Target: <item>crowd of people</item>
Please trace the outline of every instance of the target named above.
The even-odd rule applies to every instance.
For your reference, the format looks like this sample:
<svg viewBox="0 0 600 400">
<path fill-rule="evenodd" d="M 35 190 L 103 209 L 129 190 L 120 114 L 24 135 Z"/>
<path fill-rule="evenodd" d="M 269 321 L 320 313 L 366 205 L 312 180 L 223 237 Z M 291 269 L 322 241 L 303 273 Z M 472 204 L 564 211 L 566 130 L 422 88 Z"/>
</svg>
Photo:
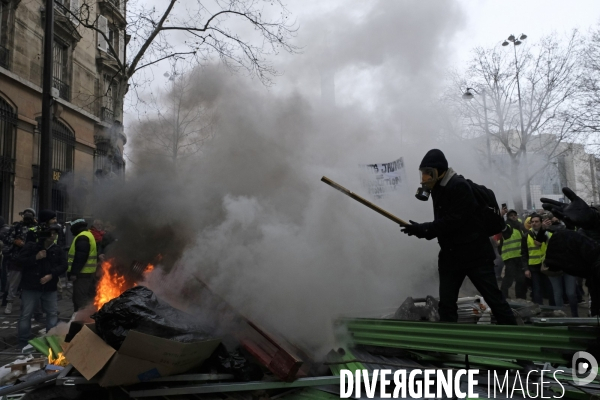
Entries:
<svg viewBox="0 0 600 400">
<path fill-rule="evenodd" d="M 509 289 L 514 285 L 514 297 L 518 299 L 526 299 L 531 288 L 531 299 L 534 303 L 542 305 L 545 298 L 550 306 L 562 307 L 567 303 L 572 317 L 579 317 L 579 305 L 587 304 L 585 298 L 584 279 L 561 271 L 551 271 L 543 265 L 549 240 L 555 232 L 568 229 L 576 230 L 576 227 L 568 226 L 549 212 L 542 211 L 524 215 L 522 220 L 516 210 L 508 210 L 504 205 L 500 213 L 506 218 L 506 229 L 492 238 L 492 242 L 497 251 L 497 258 L 495 262 L 495 270 L 497 278 L 501 283 L 500 288 L 505 298 L 510 298 Z"/>
<path fill-rule="evenodd" d="M 104 258 L 104 251 L 112 239 L 112 235 L 106 231 L 101 220 L 94 220 L 91 229 L 84 218 L 76 218 L 62 226 L 57 221 L 57 214 L 51 210 L 41 210 L 37 216 L 35 210 L 29 208 L 20 213 L 21 220 L 9 226 L 0 216 L 0 242 L 1 252 L 0 289 L 2 293 L 2 306 L 5 314 L 10 315 L 16 311 L 14 305 L 20 298 L 20 313 L 18 325 L 19 346 L 24 347 L 31 338 L 31 319 L 41 320 L 45 314 L 46 332 L 58 324 L 58 300 L 64 288 L 72 288 L 72 297 L 74 313 L 94 301 L 97 281 L 101 273 L 100 263 Z M 67 236 L 72 236 L 69 247 L 67 243 Z"/>
</svg>

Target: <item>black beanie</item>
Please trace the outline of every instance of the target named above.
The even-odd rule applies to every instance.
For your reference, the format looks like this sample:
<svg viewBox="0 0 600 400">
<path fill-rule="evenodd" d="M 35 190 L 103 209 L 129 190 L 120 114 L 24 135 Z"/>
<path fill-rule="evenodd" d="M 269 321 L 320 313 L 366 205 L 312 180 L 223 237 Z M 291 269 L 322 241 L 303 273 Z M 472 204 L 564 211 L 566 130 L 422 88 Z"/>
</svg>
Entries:
<svg viewBox="0 0 600 400">
<path fill-rule="evenodd" d="M 424 157 L 419 167 L 420 168 L 424 168 L 428 167 L 431 168 L 435 168 L 438 170 L 438 174 L 445 172 L 448 168 L 448 163 L 442 151 L 437 149 L 433 149 L 428 151 Z"/>
<path fill-rule="evenodd" d="M 41 210 L 39 213 L 38 219 L 40 223 L 46 223 L 52 219 L 56 217 L 56 213 L 54 211 L 50 210 Z"/>
</svg>

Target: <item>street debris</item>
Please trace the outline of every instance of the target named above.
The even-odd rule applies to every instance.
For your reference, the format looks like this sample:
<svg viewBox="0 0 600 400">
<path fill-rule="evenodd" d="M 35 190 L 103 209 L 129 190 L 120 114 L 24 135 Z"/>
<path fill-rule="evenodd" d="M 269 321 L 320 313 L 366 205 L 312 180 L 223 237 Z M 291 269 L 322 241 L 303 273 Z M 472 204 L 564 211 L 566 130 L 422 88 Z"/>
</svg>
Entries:
<svg viewBox="0 0 600 400">
<path fill-rule="evenodd" d="M 34 338 L 29 342 L 35 351 L 43 356 L 24 355 L 0 369 L 0 396 L 44 389 L 62 393 L 66 390 L 84 393 L 103 391 L 131 398 L 184 398 L 195 395 L 236 392 L 239 399 L 267 398 L 332 400 L 339 397 L 341 370 L 374 372 L 382 369 L 410 371 L 429 368 L 446 371 L 471 368 L 514 376 L 535 369 L 553 370 L 565 389 L 564 398 L 578 400 L 586 396 L 600 394 L 600 379 L 596 378 L 587 388 L 580 387 L 574 382 L 569 369 L 571 358 L 577 351 L 588 351 L 597 356 L 600 328 L 595 319 L 540 317 L 544 311 L 553 313 L 556 309 L 524 301 L 510 302 L 516 314 L 529 326 L 496 326 L 490 309 L 480 296 L 460 298 L 457 304 L 460 324 L 439 323 L 438 302 L 432 295 L 421 298 L 408 297 L 394 313 L 380 318 L 339 318 L 334 324 L 337 340 L 343 347 L 331 351 L 322 360 L 316 360 L 277 334 L 269 333 L 237 312 L 222 299 L 218 308 L 225 314 L 237 313 L 235 329 L 227 338 L 212 334 L 211 327 L 198 325 L 190 315 L 169 305 L 144 286 L 134 285 L 103 305 L 92 317 L 93 322 L 73 321 L 66 337 L 57 335 Z M 544 396 L 560 393 L 555 382 L 540 385 Z M 474 391 L 484 397 L 487 389 L 482 384 Z M 466 390 L 467 381 L 460 379 L 460 386 Z M 515 393 L 512 398 L 524 398 Z"/>
</svg>

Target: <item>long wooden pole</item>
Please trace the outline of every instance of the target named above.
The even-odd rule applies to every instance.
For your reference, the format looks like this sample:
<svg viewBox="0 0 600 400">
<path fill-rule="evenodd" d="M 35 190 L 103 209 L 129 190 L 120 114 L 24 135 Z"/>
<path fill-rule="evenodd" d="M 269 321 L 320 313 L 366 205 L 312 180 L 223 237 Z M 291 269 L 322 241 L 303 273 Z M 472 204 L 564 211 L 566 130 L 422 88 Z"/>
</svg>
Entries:
<svg viewBox="0 0 600 400">
<path fill-rule="evenodd" d="M 323 176 L 321 180 L 323 182 L 338 190 L 362 204 L 366 206 L 389 219 L 397 223 L 402 226 L 412 225 L 411 224 L 403 220 L 381 208 L 361 197 L 352 192 L 335 182 L 324 176 Z"/>
</svg>

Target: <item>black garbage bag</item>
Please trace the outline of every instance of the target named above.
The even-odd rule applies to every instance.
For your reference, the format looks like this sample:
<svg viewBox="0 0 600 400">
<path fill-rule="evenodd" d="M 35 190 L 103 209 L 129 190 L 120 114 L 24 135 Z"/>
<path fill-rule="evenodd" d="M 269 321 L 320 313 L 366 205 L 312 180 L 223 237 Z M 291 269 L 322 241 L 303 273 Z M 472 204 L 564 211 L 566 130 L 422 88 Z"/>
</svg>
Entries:
<svg viewBox="0 0 600 400">
<path fill-rule="evenodd" d="M 143 286 L 137 286 L 126 291 L 116 298 L 108 302 L 97 312 L 90 317 L 95 320 L 96 333 L 107 343 L 117 350 L 119 349 L 126 337 L 129 330 L 133 330 L 159 337 L 184 342 L 192 342 L 211 338 L 204 328 L 192 323 L 193 316 L 175 308 L 160 299 L 149 289 Z"/>
<path fill-rule="evenodd" d="M 205 368 L 216 369 L 218 373 L 229 374 L 233 374 L 236 381 L 258 381 L 262 379 L 264 375 L 261 367 L 252 362 L 250 357 L 244 354 L 240 350 L 230 351 L 229 352 L 222 342 L 213 353 L 205 362 L 203 366 Z"/>
</svg>

